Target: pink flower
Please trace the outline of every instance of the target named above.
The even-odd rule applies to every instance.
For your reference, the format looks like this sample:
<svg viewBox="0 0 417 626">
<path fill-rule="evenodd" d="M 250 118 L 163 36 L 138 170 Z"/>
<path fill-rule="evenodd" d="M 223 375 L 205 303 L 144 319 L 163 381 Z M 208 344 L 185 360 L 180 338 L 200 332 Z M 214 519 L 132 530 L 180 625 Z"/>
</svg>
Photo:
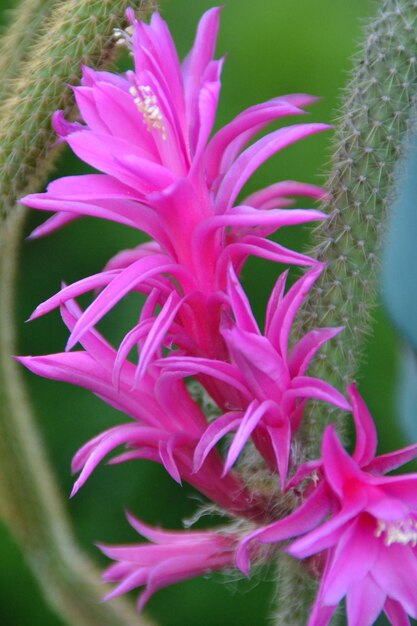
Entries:
<svg viewBox="0 0 417 626">
<path fill-rule="evenodd" d="M 310 288 L 322 271 L 323 266 L 318 266 L 309 271 L 284 294 L 287 272 L 280 276 L 270 297 L 267 309 L 264 336 L 261 332 L 251 310 L 249 302 L 232 269 L 230 269 L 227 294 L 233 317 L 226 315 L 220 329 L 232 362 L 185 356 L 169 356 L 159 362 L 164 371 L 178 372 L 184 375 L 198 375 L 223 409 L 229 409 L 209 425 L 195 451 L 195 468 L 197 472 L 202 467 L 207 456 L 221 438 L 233 431 L 237 431 L 227 454 L 224 472 L 228 472 L 238 457 L 250 436 L 272 470 L 279 472 L 282 488 L 286 482 L 292 440 L 299 427 L 306 399 L 311 398 L 323 400 L 345 410 L 350 410 L 350 406 L 342 394 L 325 381 L 305 375 L 311 360 L 322 345 L 340 332 L 342 328 L 327 328 L 312 330 L 289 349 L 289 340 L 293 321 Z M 221 384 L 221 388 L 210 386 L 209 378 Z"/>
<path fill-rule="evenodd" d="M 105 599 L 110 599 L 121 595 L 141 586 L 146 587 L 139 598 L 138 607 L 140 611 L 155 592 L 164 587 L 200 575 L 233 567 L 234 554 L 238 538 L 233 532 L 228 534 L 212 531 L 165 531 L 151 528 L 128 513 L 128 520 L 135 530 L 152 542 L 125 546 L 98 546 L 104 554 L 117 562 L 109 567 L 104 573 L 103 577 L 106 582 L 115 582 L 119 583 L 112 592 L 106 595 Z"/>
<path fill-rule="evenodd" d="M 342 447 L 333 426 L 329 426 L 324 434 L 322 462 L 316 466 L 319 474 L 317 487 L 308 490 L 308 497 L 293 514 L 251 534 L 245 539 L 240 549 L 237 561 L 242 571 L 247 571 L 249 566 L 248 543 L 256 539 L 262 543 L 271 543 L 307 533 L 288 548 L 288 552 L 299 559 L 316 559 L 316 565 L 325 558 L 325 563 L 320 588 L 307 626 L 327 626 L 339 602 L 346 596 L 348 626 L 371 626 L 383 610 L 394 626 L 409 625 L 408 616 L 417 617 L 417 486 L 417 474 L 385 477 L 381 475 L 402 465 L 417 456 L 417 444 L 389 454 L 375 457 L 377 440 L 375 426 L 363 400 L 353 385 L 349 389 L 357 435 L 355 451 L 351 457 Z"/>
<path fill-rule="evenodd" d="M 68 343 L 68 350 L 132 289 L 147 293 L 156 288 L 158 292 L 158 304 L 163 308 L 172 292 L 177 293 L 175 318 L 187 331 L 189 350 L 220 358 L 225 347 L 216 330 L 220 313 L 219 292 L 225 289 L 227 265 L 231 262 L 238 273 L 249 255 L 255 255 L 279 262 L 313 266 L 314 260 L 265 238 L 281 227 L 325 218 L 318 210 L 286 209 L 291 196 L 323 197 L 323 190 L 312 185 L 289 181 L 278 183 L 251 195 L 236 205 L 238 195 L 252 174 L 273 154 L 305 137 L 328 129 L 325 124 L 299 124 L 281 128 L 247 146 L 254 136 L 270 122 L 284 116 L 302 114 L 300 107 L 315 101 L 311 96 L 299 94 L 274 99 L 247 109 L 210 138 L 214 122 L 220 88 L 220 74 L 223 60 L 214 60 L 220 8 L 212 8 L 201 18 L 193 48 L 181 66 L 166 23 L 155 12 L 149 25 L 136 21 L 131 10 L 127 13 L 133 27 L 132 46 L 136 69 L 121 76 L 84 68 L 82 85 L 73 89 L 84 124 L 67 123 L 59 112 L 54 119 L 57 132 L 79 157 L 102 173 L 62 178 L 50 184 L 46 193 L 28 195 L 22 202 L 34 208 L 58 212 L 32 235 L 43 235 L 81 216 L 94 216 L 122 223 L 145 232 L 153 241 L 120 254 L 100 273 L 77 282 L 40 305 L 31 318 L 43 315 L 66 300 L 95 289 L 102 290 L 75 325 Z"/>
<path fill-rule="evenodd" d="M 162 371 L 153 363 L 140 382 L 134 386 L 135 370 L 133 364 L 126 362 L 116 386 L 113 381 L 117 353 L 97 331 L 90 330 L 82 338 L 84 351 L 29 357 L 19 357 L 19 361 L 34 373 L 54 380 L 58 380 L 84 387 L 118 410 L 132 418 L 132 422 L 118 425 L 103 432 L 85 444 L 74 456 L 72 466 L 73 472 L 81 472 L 74 485 L 71 495 L 75 495 L 101 461 L 110 453 L 123 444 L 128 449 L 110 460 L 112 464 L 135 459 L 148 459 L 162 464 L 173 479 L 180 483 L 185 480 L 194 486 L 212 501 L 233 514 L 260 520 L 265 519 L 265 507 L 261 497 L 249 492 L 237 474 L 222 476 L 223 465 L 217 452 L 213 451 L 204 467 L 198 473 L 193 470 L 194 451 L 207 426 L 206 418 L 200 407 L 190 396 L 182 380 Z M 69 329 L 73 328 L 82 312 L 74 302 L 69 301 L 61 309 L 63 318 Z"/>
</svg>

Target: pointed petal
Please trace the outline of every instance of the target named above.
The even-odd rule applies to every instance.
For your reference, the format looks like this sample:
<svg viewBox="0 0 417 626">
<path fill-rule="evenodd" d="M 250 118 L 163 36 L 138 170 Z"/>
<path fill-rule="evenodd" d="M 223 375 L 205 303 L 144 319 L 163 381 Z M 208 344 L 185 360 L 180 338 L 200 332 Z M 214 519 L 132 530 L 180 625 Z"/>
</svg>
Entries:
<svg viewBox="0 0 417 626">
<path fill-rule="evenodd" d="M 376 583 L 371 576 L 367 576 L 351 586 L 347 595 L 346 603 L 349 626 L 372 626 L 382 610 L 385 602 L 386 595 Z"/>
<path fill-rule="evenodd" d="M 259 140 L 243 152 L 228 171 L 223 179 L 216 196 L 216 212 L 220 214 L 224 213 L 235 201 L 241 189 L 253 173 L 270 157 L 277 152 L 297 141 L 310 135 L 330 129 L 329 125 L 321 124 L 298 124 L 300 125 L 289 126 L 273 132 Z"/>
<path fill-rule="evenodd" d="M 320 275 L 324 268 L 324 264 L 320 264 L 310 270 L 293 285 L 274 311 L 269 306 L 268 338 L 279 351 L 283 358 L 287 359 L 289 338 L 294 319 L 298 311 L 308 294 L 311 287 Z"/>
<path fill-rule="evenodd" d="M 94 325 L 112 308 L 131 290 L 153 276 L 166 272 L 170 272 L 177 275 L 182 266 L 173 265 L 169 258 L 163 255 L 155 255 L 140 259 L 127 268 L 121 271 L 114 279 L 97 297 L 90 306 L 86 309 L 74 328 L 67 345 L 67 350 L 74 346 L 85 332 Z"/>
<path fill-rule="evenodd" d="M 371 462 L 375 456 L 377 448 L 377 433 L 375 425 L 371 415 L 362 397 L 361 396 L 353 383 L 348 389 L 349 398 L 352 405 L 352 411 L 356 429 L 356 444 L 353 456 L 358 465 L 363 466 Z"/>
<path fill-rule="evenodd" d="M 216 45 L 221 7 L 215 7 L 205 12 L 200 20 L 194 42 L 191 50 L 183 63 L 183 69 L 185 94 L 188 122 L 191 129 L 190 134 L 192 141 L 196 142 L 196 138 L 193 135 L 193 124 L 195 120 L 199 88 L 207 66 L 213 59 Z"/>
<path fill-rule="evenodd" d="M 239 370 L 231 364 L 213 359 L 207 359 L 199 357 L 187 357 L 167 357 L 156 364 L 165 368 L 174 369 L 174 371 L 183 372 L 184 377 L 196 373 L 207 375 L 231 385 L 243 394 L 244 398 L 252 399 L 250 393 L 245 384 L 245 380 Z"/>
<path fill-rule="evenodd" d="M 369 463 L 364 469 L 373 474 L 384 474 L 394 470 L 409 462 L 417 457 L 417 444 L 413 444 L 394 452 L 378 456 Z"/>
<path fill-rule="evenodd" d="M 254 400 L 248 407 L 240 422 L 239 427 L 234 437 L 226 458 L 224 470 L 222 476 L 225 476 L 230 470 L 243 448 L 251 434 L 270 407 L 270 406 L 276 404 L 270 401 L 266 401 L 259 405 L 258 401 Z"/>
<path fill-rule="evenodd" d="M 259 328 L 255 319 L 248 299 L 240 283 L 232 266 L 230 264 L 228 271 L 228 292 L 231 302 L 233 312 L 238 326 L 243 330 L 254 333 L 260 334 Z"/>
<path fill-rule="evenodd" d="M 323 438 L 322 448 L 323 452 L 322 456 L 325 475 L 331 487 L 343 502 L 345 485 L 350 481 L 354 481 L 356 486 L 355 493 L 350 495 L 353 503 L 356 501 L 360 502 L 368 498 L 365 484 L 363 489 L 359 489 L 364 480 L 364 476 L 357 464 L 348 454 L 343 448 L 337 435 L 334 426 L 331 425 L 326 428 Z"/>
<path fill-rule="evenodd" d="M 195 449 L 194 458 L 194 473 L 198 472 L 203 464 L 209 453 L 220 440 L 227 434 L 238 427 L 242 418 L 242 412 L 231 412 L 218 417 L 215 421 L 210 424 L 204 433 Z"/>
<path fill-rule="evenodd" d="M 276 460 L 280 481 L 281 490 L 284 491 L 287 476 L 291 445 L 291 435 L 292 435 L 290 423 L 288 419 L 282 421 L 281 427 L 273 427 L 269 426 L 267 430 L 270 436 Z"/>
<path fill-rule="evenodd" d="M 275 98 L 266 102 L 250 107 L 241 113 L 227 125 L 223 127 L 214 135 L 207 148 L 205 161 L 209 182 L 213 182 L 217 177 L 225 172 L 230 168 L 238 153 L 252 138 L 256 134 L 272 121 L 288 115 L 298 115 L 305 112 L 281 98 Z"/>
<path fill-rule="evenodd" d="M 247 535 L 240 544 L 236 556 L 236 565 L 244 574 L 248 575 L 250 563 L 250 558 L 249 545 L 256 538 L 259 542 L 267 544 L 280 542 L 306 532 L 313 528 L 325 517 L 329 510 L 329 501 L 323 484 L 314 491 L 312 495 L 297 508 L 292 514 L 265 527 L 261 527 Z"/>
<path fill-rule="evenodd" d="M 304 397 L 305 398 L 312 398 L 325 401 L 346 411 L 350 411 L 350 405 L 342 394 L 328 383 L 320 379 L 306 376 L 299 376 L 292 379 L 291 388 L 286 392 L 285 397 L 294 398 Z"/>
<path fill-rule="evenodd" d="M 309 197 L 318 200 L 322 200 L 327 191 L 323 188 L 315 185 L 291 181 L 281 181 L 252 194 L 243 200 L 242 204 L 251 206 L 260 209 L 274 208 L 274 201 L 284 197 L 293 196 Z"/>
<path fill-rule="evenodd" d="M 38 239 L 42 237 L 46 236 L 68 224 L 76 220 L 80 216 L 69 213 L 63 212 L 58 214 L 54 215 L 37 227 L 31 232 L 27 238 L 29 240 Z"/>
<path fill-rule="evenodd" d="M 392 626 L 410 626 L 410 622 L 407 615 L 405 611 L 399 603 L 395 601 L 390 598 L 387 598 L 384 606 L 384 610 Z"/>
<path fill-rule="evenodd" d="M 173 446 L 168 443 L 170 442 L 159 441 L 159 454 L 163 465 L 166 470 L 173 479 L 175 481 L 179 484 L 182 485 L 181 475 L 174 457 L 174 453 Z"/>
<path fill-rule="evenodd" d="M 96 274 L 83 279 L 63 288 L 56 294 L 36 307 L 36 308 L 28 320 L 31 321 L 49 312 L 63 303 L 91 290 L 97 289 L 109 284 L 120 273 L 117 269 Z"/>
<path fill-rule="evenodd" d="M 363 516 L 354 521 L 342 537 L 337 546 L 329 567 L 322 593 L 322 601 L 327 605 L 338 604 L 345 595 L 350 593 L 350 589 L 358 582 L 364 583 L 375 563 L 379 550 L 379 543 L 375 536 L 375 521 L 369 516 Z"/>
<path fill-rule="evenodd" d="M 393 544 L 388 547 L 382 545 L 379 553 L 379 557 L 372 572 L 372 576 L 381 589 L 383 589 L 386 595 L 400 603 L 406 612 L 413 618 L 417 618 L 417 598 L 415 593 L 417 581 L 417 562 L 415 552 L 410 545 L 406 546 L 398 544 Z"/>
<path fill-rule="evenodd" d="M 344 330 L 344 327 L 336 327 L 334 328 L 325 328 L 315 329 L 307 333 L 301 340 L 296 343 L 291 352 L 289 360 L 289 366 L 290 372 L 293 377 L 299 376 L 303 376 L 307 370 L 311 361 L 323 344 L 330 340 Z"/>
</svg>

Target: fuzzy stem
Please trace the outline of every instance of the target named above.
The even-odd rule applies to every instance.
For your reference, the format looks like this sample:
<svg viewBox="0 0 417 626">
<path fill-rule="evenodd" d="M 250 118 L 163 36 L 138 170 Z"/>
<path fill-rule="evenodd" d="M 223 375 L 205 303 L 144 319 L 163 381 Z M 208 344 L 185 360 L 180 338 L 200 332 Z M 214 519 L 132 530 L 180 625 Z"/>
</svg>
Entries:
<svg viewBox="0 0 417 626">
<path fill-rule="evenodd" d="M 312 256 L 328 263 L 326 270 L 313 288 L 299 320 L 297 336 L 317 326 L 345 326 L 345 331 L 325 347 L 310 369 L 309 374 L 325 379 L 343 390 L 356 374 L 361 355 L 363 340 L 370 329 L 371 313 L 377 290 L 378 257 L 388 209 L 394 199 L 395 185 L 408 131 L 415 114 L 417 78 L 417 2 L 413 0 L 385 0 L 379 4 L 377 15 L 366 25 L 364 42 L 358 53 L 351 78 L 345 90 L 342 108 L 334 135 L 332 168 L 327 185 L 329 195 L 324 208 L 331 216 L 314 231 Z M 320 454 L 322 432 L 329 421 L 337 421 L 342 436 L 347 415 L 328 409 L 317 403 L 310 403 L 305 415 L 302 435 L 306 458 L 317 458 Z M 285 583 L 278 588 L 278 609 L 275 619 L 277 625 L 287 624 L 293 598 L 309 596 L 312 585 L 282 562 L 279 567 L 282 576 L 285 569 Z M 292 626 L 306 626 L 310 609 L 307 602 L 303 609 L 291 622 Z"/>
<path fill-rule="evenodd" d="M 21 65 L 28 58 L 29 52 L 32 47 L 36 36 L 43 25 L 46 19 L 61 0 L 56 1 L 52 0 L 22 0 L 17 7 L 12 10 L 8 19 L 9 25 L 2 37 L 0 43 L 0 94 L 1 100 L 7 97 L 9 90 L 12 85 L 11 80 L 18 75 Z"/>
<path fill-rule="evenodd" d="M 126 0 L 67 0 L 57 3 L 43 26 L 43 32 L 35 40 L 19 66 L 18 75 L 10 80 L 8 87 L 9 98 L 3 102 L 0 111 L 2 125 L 0 129 L 1 198 L 0 217 L 8 216 L 1 225 L 0 242 L 0 477 L 0 514 L 21 547 L 48 600 L 65 621 L 78 626 L 130 626 L 150 623 L 139 617 L 124 601 L 103 605 L 99 602 L 104 592 L 97 572 L 77 546 L 70 530 L 55 480 L 45 455 L 40 436 L 36 429 L 20 372 L 10 355 L 14 353 L 14 289 L 19 241 L 24 215 L 23 208 L 16 208 L 16 201 L 30 187 L 31 191 L 43 182 L 54 161 L 56 151 L 49 150 L 55 140 L 50 124 L 51 112 L 60 107 L 70 113 L 73 106 L 71 92 L 63 83 L 78 81 L 80 61 L 99 67 L 107 65 L 113 54 L 112 28 L 123 23 L 125 8 L 136 3 Z"/>
</svg>

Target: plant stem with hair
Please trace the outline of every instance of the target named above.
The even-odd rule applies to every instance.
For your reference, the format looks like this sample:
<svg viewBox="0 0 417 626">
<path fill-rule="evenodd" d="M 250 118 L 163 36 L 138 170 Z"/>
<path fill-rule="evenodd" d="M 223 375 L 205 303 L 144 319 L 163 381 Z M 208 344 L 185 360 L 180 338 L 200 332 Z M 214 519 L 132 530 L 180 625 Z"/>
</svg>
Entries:
<svg viewBox="0 0 417 626">
<path fill-rule="evenodd" d="M 398 175 L 409 129 L 414 119 L 417 89 L 417 2 L 413 0 L 385 0 L 380 3 L 376 16 L 366 25 L 363 45 L 357 55 L 353 71 L 345 91 L 342 105 L 333 140 L 332 169 L 327 182 L 328 198 L 324 207 L 331 217 L 320 225 L 313 234 L 313 248 L 309 253 L 329 265 L 312 289 L 299 321 L 298 331 L 305 332 L 317 326 L 345 326 L 345 331 L 322 349 L 318 359 L 314 361 L 309 372 L 343 389 L 356 375 L 366 334 L 370 332 L 371 312 L 375 303 L 380 249 L 388 210 L 394 200 Z M 288 621 L 294 597 L 305 597 L 313 583 L 300 575 L 299 568 L 290 567 L 284 556 L 279 565 L 279 578 L 286 580 L 277 591 L 277 611 L 274 618 L 277 625 L 306 626 L 311 608 L 308 603 Z M 345 415 L 311 402 L 306 409 L 301 437 L 306 458 L 319 458 L 322 433 L 328 422 L 336 420 L 343 436 Z"/>
</svg>

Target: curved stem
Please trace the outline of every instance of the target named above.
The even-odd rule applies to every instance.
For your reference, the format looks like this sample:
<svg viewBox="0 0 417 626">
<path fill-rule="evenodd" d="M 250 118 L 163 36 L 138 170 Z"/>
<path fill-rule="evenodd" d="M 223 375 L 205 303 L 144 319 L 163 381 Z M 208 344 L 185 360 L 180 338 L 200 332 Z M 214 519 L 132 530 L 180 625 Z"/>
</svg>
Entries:
<svg viewBox="0 0 417 626">
<path fill-rule="evenodd" d="M 22 63 L 26 61 L 34 44 L 36 37 L 53 9 L 55 9 L 61 0 L 23 0 L 10 13 L 8 21 L 8 27 L 0 42 L 0 93 L 1 99 L 7 98 L 9 89 L 13 88 L 12 79 L 18 75 Z"/>
</svg>

